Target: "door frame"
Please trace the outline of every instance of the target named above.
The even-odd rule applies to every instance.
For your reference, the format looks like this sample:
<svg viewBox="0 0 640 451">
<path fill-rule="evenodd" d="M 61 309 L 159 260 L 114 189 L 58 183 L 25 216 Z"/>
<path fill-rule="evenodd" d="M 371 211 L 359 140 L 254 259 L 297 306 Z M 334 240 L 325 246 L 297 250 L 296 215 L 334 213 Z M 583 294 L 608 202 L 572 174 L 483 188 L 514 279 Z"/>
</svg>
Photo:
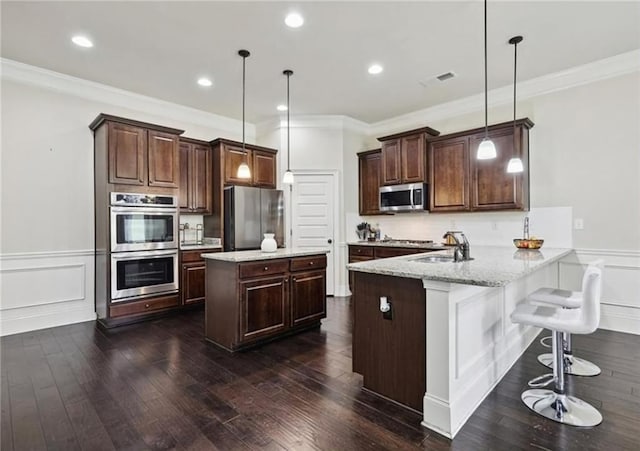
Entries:
<svg viewBox="0 0 640 451">
<path fill-rule="evenodd" d="M 340 273 L 338 269 L 339 263 L 339 257 L 338 252 L 340 241 L 336 239 L 336 235 L 341 236 L 338 219 L 339 215 L 340 197 L 339 199 L 340 185 L 339 170 L 335 169 L 290 169 L 294 176 L 294 185 L 296 182 L 296 177 L 313 176 L 331 176 L 334 182 L 333 205 L 333 235 L 332 240 L 333 248 L 332 252 L 333 266 L 333 288 L 331 296 L 336 295 Z M 285 243 L 286 247 L 292 247 L 292 223 L 293 213 L 292 192 L 293 186 L 290 185 L 288 190 L 284 188 L 286 205 L 288 205 L 287 213 L 285 215 L 286 233 Z"/>
</svg>

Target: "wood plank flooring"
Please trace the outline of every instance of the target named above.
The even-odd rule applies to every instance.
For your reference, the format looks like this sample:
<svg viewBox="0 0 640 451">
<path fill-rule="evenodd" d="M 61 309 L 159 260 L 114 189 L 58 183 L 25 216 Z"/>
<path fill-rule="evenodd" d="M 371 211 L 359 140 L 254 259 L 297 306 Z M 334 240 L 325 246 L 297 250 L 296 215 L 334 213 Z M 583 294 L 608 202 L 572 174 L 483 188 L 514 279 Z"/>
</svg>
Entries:
<svg viewBox="0 0 640 451">
<path fill-rule="evenodd" d="M 581 429 L 560 425 L 532 414 L 519 400 L 528 380 L 547 371 L 534 358 L 544 350 L 536 341 L 477 410 L 452 442 L 420 426 L 421 416 L 361 390 L 361 377 L 351 372 L 351 307 L 349 298 L 328 298 L 328 316 L 321 328 L 263 346 L 252 351 L 230 354 L 203 341 L 204 314 L 202 310 L 103 332 L 89 322 L 1 338 L 1 450 L 210 450 L 388 450 L 392 449 L 467 450 L 636 450 L 640 449 L 640 336 L 604 331 L 574 338 L 575 353 L 600 365 L 604 373 L 594 378 L 569 378 L 569 391 L 594 404 L 604 415 L 604 424 L 592 429 Z"/>
</svg>

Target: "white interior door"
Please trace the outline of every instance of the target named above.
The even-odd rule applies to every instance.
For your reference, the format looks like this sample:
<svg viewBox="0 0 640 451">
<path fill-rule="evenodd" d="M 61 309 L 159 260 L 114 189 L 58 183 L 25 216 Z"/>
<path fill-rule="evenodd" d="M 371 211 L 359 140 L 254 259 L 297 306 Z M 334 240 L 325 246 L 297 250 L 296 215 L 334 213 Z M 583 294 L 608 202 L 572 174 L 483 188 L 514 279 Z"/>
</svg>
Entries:
<svg viewBox="0 0 640 451">
<path fill-rule="evenodd" d="M 334 237 L 334 229 L 335 187 L 336 177 L 332 174 L 302 174 L 296 173 L 291 193 L 292 211 L 292 222 L 291 237 L 293 247 L 306 248 L 326 248 L 330 251 L 327 255 L 327 295 L 334 295 L 335 266 Z"/>
</svg>

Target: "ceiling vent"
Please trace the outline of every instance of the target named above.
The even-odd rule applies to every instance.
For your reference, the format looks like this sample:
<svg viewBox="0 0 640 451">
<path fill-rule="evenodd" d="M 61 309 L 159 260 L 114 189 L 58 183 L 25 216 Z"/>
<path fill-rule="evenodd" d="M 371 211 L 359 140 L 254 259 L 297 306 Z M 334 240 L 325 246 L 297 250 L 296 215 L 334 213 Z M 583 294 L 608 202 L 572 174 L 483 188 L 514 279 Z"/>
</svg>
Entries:
<svg viewBox="0 0 640 451">
<path fill-rule="evenodd" d="M 453 78 L 457 75 L 452 71 L 451 71 L 435 76 L 431 76 L 417 82 L 424 87 L 428 87 L 430 85 L 435 84 L 439 82 L 444 82 Z"/>
</svg>

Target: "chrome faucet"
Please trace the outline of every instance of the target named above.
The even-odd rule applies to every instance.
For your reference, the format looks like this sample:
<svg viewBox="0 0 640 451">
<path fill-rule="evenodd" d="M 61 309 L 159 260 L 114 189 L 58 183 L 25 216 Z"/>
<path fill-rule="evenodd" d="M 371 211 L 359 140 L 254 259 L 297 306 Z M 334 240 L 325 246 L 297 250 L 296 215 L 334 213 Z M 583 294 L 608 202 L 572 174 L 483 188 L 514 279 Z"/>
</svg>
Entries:
<svg viewBox="0 0 640 451">
<path fill-rule="evenodd" d="M 454 252 L 454 262 L 473 260 L 470 256 L 470 244 L 464 233 L 457 231 L 448 231 L 444 234 L 443 239 L 450 237 L 455 241 L 456 245 Z M 463 241 L 461 243 L 456 234 L 460 234 Z"/>
</svg>

